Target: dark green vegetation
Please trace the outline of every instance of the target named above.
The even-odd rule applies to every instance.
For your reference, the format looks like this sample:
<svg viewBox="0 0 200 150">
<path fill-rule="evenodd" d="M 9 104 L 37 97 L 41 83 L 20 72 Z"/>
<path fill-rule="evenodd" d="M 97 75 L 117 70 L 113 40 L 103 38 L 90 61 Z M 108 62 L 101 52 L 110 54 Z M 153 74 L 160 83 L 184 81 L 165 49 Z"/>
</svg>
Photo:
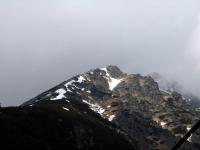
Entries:
<svg viewBox="0 0 200 150">
<path fill-rule="evenodd" d="M 37 149 L 66 149 L 70 150 L 83 149 L 81 150 L 90 149 L 120 149 L 124 150 L 135 149 L 136 145 L 129 141 L 122 135 L 116 132 L 113 126 L 108 122 L 104 120 L 97 114 L 90 110 L 87 105 L 74 101 L 73 103 L 69 103 L 65 101 L 44 101 L 39 103 L 33 107 L 16 107 L 4 108 L 0 109 L 0 144 L 2 149 Z M 69 109 L 69 111 L 64 109 L 62 107 Z"/>
</svg>

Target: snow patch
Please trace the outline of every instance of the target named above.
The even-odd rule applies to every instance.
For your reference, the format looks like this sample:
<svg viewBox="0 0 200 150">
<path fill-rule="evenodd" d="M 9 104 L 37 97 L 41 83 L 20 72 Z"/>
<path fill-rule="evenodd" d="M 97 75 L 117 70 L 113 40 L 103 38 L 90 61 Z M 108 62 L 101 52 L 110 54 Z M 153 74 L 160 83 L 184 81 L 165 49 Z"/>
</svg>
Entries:
<svg viewBox="0 0 200 150">
<path fill-rule="evenodd" d="M 65 86 L 67 89 L 69 85 L 72 85 L 72 83 L 76 82 L 73 80 L 70 81 L 65 84 Z"/>
<path fill-rule="evenodd" d="M 187 140 L 187 141 L 192 142 L 192 133 L 191 135 Z M 191 128 L 189 127 L 187 127 L 187 132 L 191 130 Z"/>
<path fill-rule="evenodd" d="M 106 67 L 104 68 L 100 68 L 100 70 L 102 70 L 106 72 L 106 77 L 107 75 L 106 79 L 108 80 L 109 88 L 111 91 L 122 81 L 122 79 L 118 79 L 112 78 L 108 72 Z"/>
<path fill-rule="evenodd" d="M 86 80 L 83 76 L 79 76 L 78 81 L 77 82 L 81 83 Z"/>
<path fill-rule="evenodd" d="M 65 101 L 69 103 L 71 101 L 67 100 Z"/>
<path fill-rule="evenodd" d="M 187 127 L 187 131 L 190 131 L 192 129 L 189 127 Z"/>
<path fill-rule="evenodd" d="M 64 86 L 66 87 L 67 91 L 72 93 L 74 92 L 70 90 L 69 87 L 70 85 L 73 90 L 77 89 L 81 89 L 74 84 L 75 83 L 81 83 L 86 80 L 83 76 L 79 76 L 77 81 L 73 80 L 70 81 L 66 83 L 65 84 Z"/>
<path fill-rule="evenodd" d="M 106 76 L 110 76 L 108 72 L 106 67 L 104 68 L 100 68 L 100 70 L 102 70 L 106 72 Z"/>
<path fill-rule="evenodd" d="M 112 106 L 108 105 L 107 108 L 110 108 Z"/>
<path fill-rule="evenodd" d="M 88 93 L 91 93 L 91 91 L 89 90 L 85 91 Z"/>
<path fill-rule="evenodd" d="M 121 81 L 121 79 L 117 79 L 110 77 L 110 81 L 108 81 L 109 85 L 109 89 L 112 91 Z"/>
<path fill-rule="evenodd" d="M 67 87 L 67 91 L 71 93 L 74 93 L 68 88 Z"/>
<path fill-rule="evenodd" d="M 85 100 L 82 100 L 83 102 L 89 105 L 90 109 L 94 111 L 95 112 L 99 113 L 101 115 L 105 112 L 105 108 L 104 110 L 100 105 L 96 104 L 93 104 Z"/>
<path fill-rule="evenodd" d="M 63 109 L 69 111 L 69 109 L 65 107 L 63 107 Z"/>
<path fill-rule="evenodd" d="M 111 122 L 115 117 L 115 115 L 110 115 L 112 116 L 109 116 L 108 120 Z"/>
<path fill-rule="evenodd" d="M 162 127 L 163 129 L 167 123 L 163 122 L 160 123 L 160 124 Z"/>
<path fill-rule="evenodd" d="M 51 100 L 57 100 L 61 99 L 66 98 L 64 94 L 67 92 L 63 89 L 58 89 L 58 90 L 54 92 L 58 93 L 58 96 L 54 97 L 56 98 L 51 98 Z"/>
</svg>

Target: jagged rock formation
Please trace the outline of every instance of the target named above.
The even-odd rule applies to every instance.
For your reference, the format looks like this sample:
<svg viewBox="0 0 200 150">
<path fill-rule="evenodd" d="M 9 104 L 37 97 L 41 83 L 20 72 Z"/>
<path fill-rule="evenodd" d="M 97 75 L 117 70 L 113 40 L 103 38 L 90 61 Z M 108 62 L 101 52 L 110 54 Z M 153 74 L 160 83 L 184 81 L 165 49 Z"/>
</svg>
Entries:
<svg viewBox="0 0 200 150">
<path fill-rule="evenodd" d="M 186 101 L 182 97 L 179 93 L 160 90 L 158 85 L 151 76 L 142 76 L 139 74 L 134 74 L 128 75 L 124 73 L 116 66 L 108 66 L 104 68 L 98 68 L 72 78 L 45 92 L 25 103 L 20 107 L 41 107 L 41 103 L 48 105 L 49 102 L 58 102 L 63 101 L 71 103 L 75 102 L 87 104 L 89 108 L 100 115 L 104 119 L 110 122 L 121 132 L 136 143 L 136 149 L 141 150 L 147 149 L 150 150 L 168 150 L 172 148 L 180 138 L 182 136 L 200 119 L 200 113 L 197 111 Z M 181 149 L 196 149 L 200 148 L 199 143 L 199 137 L 198 133 L 193 135 Z"/>
</svg>

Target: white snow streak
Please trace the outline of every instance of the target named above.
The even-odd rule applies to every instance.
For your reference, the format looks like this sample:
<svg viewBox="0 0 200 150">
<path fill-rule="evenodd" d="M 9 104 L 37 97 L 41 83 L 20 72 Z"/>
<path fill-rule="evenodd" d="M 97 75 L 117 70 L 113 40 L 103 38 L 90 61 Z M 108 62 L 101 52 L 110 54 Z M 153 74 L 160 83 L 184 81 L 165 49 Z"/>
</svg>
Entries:
<svg viewBox="0 0 200 150">
<path fill-rule="evenodd" d="M 67 91 L 73 93 L 68 87 L 67 90 Z"/>
<path fill-rule="evenodd" d="M 72 80 L 70 81 L 65 84 L 66 89 L 67 88 L 69 88 L 67 87 L 76 81 Z"/>
<path fill-rule="evenodd" d="M 163 129 L 167 123 L 163 122 L 160 123 L 160 124 L 162 127 Z"/>
<path fill-rule="evenodd" d="M 59 94 L 59 95 L 54 98 L 51 98 L 51 100 L 56 100 L 66 98 L 64 94 L 67 92 L 63 89 L 59 89 L 55 92 Z"/>
<path fill-rule="evenodd" d="M 88 93 L 91 93 L 91 91 L 89 90 L 85 91 Z"/>
<path fill-rule="evenodd" d="M 95 112 L 99 113 L 101 116 L 105 111 L 105 109 L 104 109 L 100 106 L 98 104 L 94 104 L 87 102 L 89 101 L 83 100 L 82 99 L 83 102 L 89 105 L 90 109 L 94 111 Z"/>
<path fill-rule="evenodd" d="M 115 117 L 115 115 L 112 115 L 107 119 L 111 122 Z"/>
<path fill-rule="evenodd" d="M 77 82 L 81 83 L 86 80 L 83 76 L 79 76 L 78 81 Z"/>
<path fill-rule="evenodd" d="M 190 142 L 192 142 L 192 134 L 187 140 Z M 189 127 L 187 127 L 187 131 L 190 131 L 192 129 Z"/>
<path fill-rule="evenodd" d="M 107 108 L 110 108 L 112 106 L 108 105 Z"/>
<path fill-rule="evenodd" d="M 106 72 L 106 77 L 107 75 L 106 79 L 108 80 L 109 88 L 111 91 L 123 80 L 121 79 L 116 79 L 111 77 L 107 70 L 107 68 L 100 68 L 100 70 L 102 70 Z"/>
<path fill-rule="evenodd" d="M 102 70 L 106 72 L 106 76 L 110 76 L 108 72 L 106 67 L 104 68 L 100 68 L 100 70 Z"/>
<path fill-rule="evenodd" d="M 63 109 L 69 111 L 69 109 L 64 107 L 63 108 Z"/>
<path fill-rule="evenodd" d="M 109 89 L 112 91 L 121 81 L 120 79 L 117 79 L 110 77 L 110 81 L 108 81 L 109 85 Z"/>
</svg>

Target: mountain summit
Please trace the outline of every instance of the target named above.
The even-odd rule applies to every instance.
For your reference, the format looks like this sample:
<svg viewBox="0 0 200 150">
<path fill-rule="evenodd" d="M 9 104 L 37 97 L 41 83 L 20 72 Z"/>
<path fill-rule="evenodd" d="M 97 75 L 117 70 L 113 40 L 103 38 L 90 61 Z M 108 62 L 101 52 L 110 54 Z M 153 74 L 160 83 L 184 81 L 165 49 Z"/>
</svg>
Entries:
<svg viewBox="0 0 200 150">
<path fill-rule="evenodd" d="M 127 149 L 129 148 L 142 150 L 146 149 L 151 150 L 168 150 L 172 148 L 182 136 L 184 136 L 199 119 L 200 121 L 200 112 L 193 109 L 195 108 L 183 99 L 182 95 L 173 90 L 173 92 L 160 89 L 156 81 L 150 76 L 142 76 L 139 74 L 129 74 L 124 73 L 116 66 L 106 66 L 106 67 L 94 69 L 82 74 L 75 76 L 68 80 L 24 103 L 18 108 L 26 111 L 40 109 L 38 110 L 50 108 L 57 112 L 64 111 L 63 117 L 67 114 L 76 113 L 90 116 L 92 112 L 94 113 L 91 117 L 100 119 L 99 124 L 106 126 L 106 130 L 117 133 L 120 138 L 124 140 L 121 144 L 122 150 L 125 142 L 129 143 Z M 200 135 L 195 132 L 182 147 L 181 149 L 198 149 L 200 146 Z M 79 141 L 77 149 L 89 149 L 96 144 L 90 144 L 86 139 L 85 145 Z M 92 143 L 95 143 L 94 136 L 92 136 Z M 47 142 L 48 147 L 52 147 L 52 145 Z M 96 140 L 97 144 L 100 141 Z M 72 120 L 70 123 L 73 125 Z"/>
</svg>

